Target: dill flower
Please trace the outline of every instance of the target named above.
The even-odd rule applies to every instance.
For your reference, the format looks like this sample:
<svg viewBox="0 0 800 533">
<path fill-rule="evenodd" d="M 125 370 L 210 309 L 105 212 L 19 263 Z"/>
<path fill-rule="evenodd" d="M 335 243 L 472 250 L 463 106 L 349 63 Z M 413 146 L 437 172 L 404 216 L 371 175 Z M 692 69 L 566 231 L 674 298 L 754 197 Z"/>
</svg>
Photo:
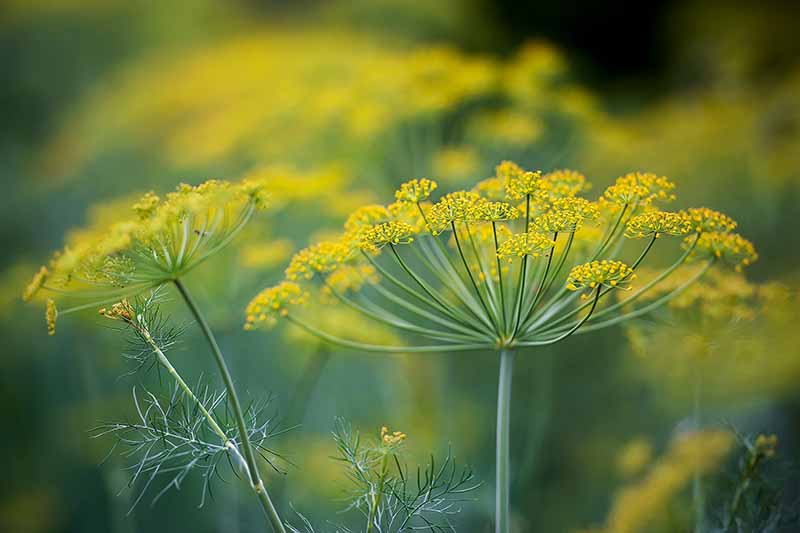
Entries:
<svg viewBox="0 0 800 533">
<path fill-rule="evenodd" d="M 56 321 L 58 316 L 58 311 L 56 307 L 55 301 L 52 299 L 48 299 L 46 303 L 46 321 L 48 334 L 51 336 L 55 334 L 56 325 Z"/>
<path fill-rule="evenodd" d="M 660 211 L 649 211 L 631 218 L 626 227 L 625 236 L 629 238 L 638 238 L 647 237 L 653 235 L 657 237 L 662 234 L 675 235 L 685 235 L 692 232 L 693 228 L 691 220 L 687 216 L 682 213 L 676 213 Z"/>
<path fill-rule="evenodd" d="M 714 257 L 719 260 L 734 267 L 736 271 L 741 271 L 743 267 L 748 266 L 757 260 L 758 256 L 752 243 L 737 233 L 722 233 L 714 231 L 701 233 L 691 254 L 690 258 L 707 257 Z M 688 240 L 684 245 L 691 246 Z"/>
<path fill-rule="evenodd" d="M 675 200 L 676 196 L 672 192 L 675 188 L 675 184 L 665 177 L 660 177 L 654 174 L 637 172 L 627 174 L 617 179 L 614 185 L 607 188 L 603 195 L 602 200 L 611 204 L 624 205 L 632 205 L 636 204 L 644 206 L 648 205 L 655 201 L 662 201 L 667 202 Z"/>
<path fill-rule="evenodd" d="M 271 326 L 279 316 L 325 341 L 358 350 L 393 353 L 484 350 L 496 351 L 501 362 L 498 383 L 497 532 L 508 531 L 508 457 L 510 386 L 515 351 L 558 343 L 573 335 L 589 332 L 642 316 L 677 298 L 713 266 L 755 259 L 742 239 L 730 234 L 709 233 L 705 219 L 725 220 L 700 211 L 665 213 L 655 210 L 653 203 L 674 201 L 675 183 L 654 174 L 635 173 L 620 177 L 595 202 L 579 195 L 591 188 L 581 173 L 563 170 L 545 174 L 505 161 L 498 165 L 494 176 L 468 189 L 433 197 L 434 181 L 413 180 L 400 185 L 393 204 L 364 206 L 347 219 L 340 242 L 353 253 L 336 255 L 337 267 L 326 262 L 327 279 L 316 276 L 291 279 L 256 296 L 247 308 L 246 329 L 262 324 Z M 403 333 L 402 344 L 365 343 L 348 337 L 344 330 L 330 331 L 311 318 L 315 314 L 300 306 L 288 313 L 286 305 L 305 302 L 317 309 L 346 307 L 381 325 Z M 685 248 L 672 263 L 661 267 L 656 279 L 635 287 L 636 273 L 662 234 L 685 236 Z M 683 274 L 688 257 L 704 261 L 686 281 L 648 301 L 649 290 L 677 272 Z M 631 295 L 604 306 L 597 305 L 612 289 L 623 289 Z M 372 267 L 358 282 L 352 281 L 366 266 Z M 720 253 L 706 253 L 712 243 Z M 637 237 L 650 237 L 640 246 Z"/>
<path fill-rule="evenodd" d="M 245 329 L 251 329 L 258 322 L 275 323 L 279 316 L 288 317 L 288 307 L 292 305 L 300 305 L 306 301 L 308 295 L 296 282 L 284 281 L 275 286 L 263 290 L 249 303 L 246 309 L 246 320 Z"/>
<path fill-rule="evenodd" d="M 52 294 L 52 300 L 84 299 L 92 302 L 66 308 L 59 313 L 66 314 L 89 307 L 96 307 L 98 303 L 134 295 L 148 289 L 179 278 L 227 245 L 241 230 L 256 211 L 268 206 L 269 196 L 261 183 L 250 180 L 233 183 L 217 180 L 210 180 L 196 186 L 183 184 L 161 199 L 150 191 L 133 204 L 128 213 L 115 211 L 93 221 L 88 227 L 69 233 L 65 248 L 53 255 L 48 265 L 40 268 L 24 291 L 23 298 L 30 301 L 41 289 Z M 54 332 L 55 302 L 48 306 L 47 319 L 49 332 Z"/>
<path fill-rule="evenodd" d="M 365 228 L 361 232 L 359 246 L 365 250 L 376 251 L 387 245 L 409 244 L 414 241 L 415 230 L 410 224 L 403 222 L 392 221 Z"/>
<path fill-rule="evenodd" d="M 437 182 L 424 178 L 420 179 L 414 179 L 402 184 L 401 188 L 395 193 L 395 197 L 398 202 L 415 204 L 427 200 L 431 194 L 438 186 Z"/>
<path fill-rule="evenodd" d="M 548 194 L 551 198 L 567 198 L 575 196 L 590 189 L 591 185 L 583 174 L 574 170 L 562 169 L 547 173 L 543 176 L 543 180 L 550 184 L 547 186 Z"/>
<path fill-rule="evenodd" d="M 302 278 L 306 279 L 310 279 L 316 274 L 326 274 L 334 271 L 343 260 L 349 252 L 348 248 L 339 242 L 324 241 L 311 246 L 302 250 L 293 256 L 285 272 L 286 278 L 292 281 L 296 281 Z"/>
<path fill-rule="evenodd" d="M 400 431 L 390 431 L 388 427 L 382 425 L 380 432 L 380 440 L 383 446 L 384 446 L 388 449 L 393 449 L 397 447 L 405 441 L 408 435 Z"/>
<path fill-rule="evenodd" d="M 599 208 L 595 203 L 582 198 L 567 197 L 554 200 L 550 205 L 550 209 L 532 220 L 531 226 L 534 230 L 545 232 L 573 233 L 578 230 L 585 221 L 597 219 L 599 215 Z"/>
<path fill-rule="evenodd" d="M 575 291 L 588 287 L 592 289 L 600 287 L 622 288 L 631 280 L 636 278 L 632 268 L 625 264 L 619 261 L 604 260 L 600 261 L 595 261 L 574 267 L 570 272 L 567 278 L 567 289 Z"/>
<path fill-rule="evenodd" d="M 701 208 L 690 208 L 685 211 L 685 215 L 692 223 L 696 232 L 716 232 L 725 233 L 730 232 L 736 229 L 737 223 L 730 217 L 717 211 L 703 207 Z"/>
<path fill-rule="evenodd" d="M 550 239 L 539 233 L 531 232 L 513 235 L 502 243 L 498 248 L 497 253 L 497 257 L 504 260 L 510 261 L 516 258 L 521 258 L 526 256 L 530 256 L 535 258 L 547 253 L 553 248 L 554 242 Z"/>
</svg>

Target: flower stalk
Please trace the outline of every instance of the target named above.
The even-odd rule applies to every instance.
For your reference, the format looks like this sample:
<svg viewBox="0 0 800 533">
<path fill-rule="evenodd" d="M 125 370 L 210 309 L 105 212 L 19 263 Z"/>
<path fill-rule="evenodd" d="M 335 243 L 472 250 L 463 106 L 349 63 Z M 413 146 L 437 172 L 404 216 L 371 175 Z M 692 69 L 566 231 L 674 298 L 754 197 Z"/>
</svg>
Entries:
<svg viewBox="0 0 800 533">
<path fill-rule="evenodd" d="M 187 306 L 197 322 L 209 346 L 223 381 L 238 430 L 250 485 L 251 488 L 257 497 L 275 533 L 285 533 L 285 528 L 279 516 L 261 477 L 253 448 L 249 438 L 243 410 L 230 372 L 214 335 L 203 315 L 185 286 L 181 280 L 176 278 L 174 283 Z"/>
</svg>

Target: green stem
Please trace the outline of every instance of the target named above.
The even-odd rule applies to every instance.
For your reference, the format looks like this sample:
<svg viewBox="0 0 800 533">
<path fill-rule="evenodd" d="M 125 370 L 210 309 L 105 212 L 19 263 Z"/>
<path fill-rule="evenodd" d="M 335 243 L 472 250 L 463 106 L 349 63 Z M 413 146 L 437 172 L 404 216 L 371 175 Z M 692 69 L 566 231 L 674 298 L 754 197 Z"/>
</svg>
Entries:
<svg viewBox="0 0 800 533">
<path fill-rule="evenodd" d="M 273 504 L 259 473 L 255 454 L 248 433 L 243 411 L 229 370 L 214 335 L 207 322 L 182 282 L 176 278 L 174 283 L 201 329 L 209 345 L 223 380 L 232 411 L 235 419 L 240 439 L 240 443 L 246 463 L 251 488 L 255 493 L 274 531 L 278 533 L 286 533 L 285 528 Z"/>
<path fill-rule="evenodd" d="M 389 455 L 388 453 L 384 453 L 381 465 L 380 475 L 376 494 L 373 497 L 368 518 L 366 533 L 371 533 L 374 527 L 377 513 L 382 497 L 386 477 L 388 470 L 388 459 Z"/>
<path fill-rule="evenodd" d="M 498 387 L 496 438 L 496 502 L 495 509 L 496 533 L 508 533 L 510 529 L 510 417 L 514 351 L 503 348 L 500 352 L 500 365 Z"/>
<path fill-rule="evenodd" d="M 692 492 L 693 504 L 695 515 L 695 526 L 694 533 L 703 533 L 705 530 L 705 502 L 703 490 L 702 475 L 698 467 L 693 474 L 692 487 Z M 693 400 L 693 424 L 695 433 L 701 430 L 701 374 L 698 372 L 695 377 Z"/>
</svg>

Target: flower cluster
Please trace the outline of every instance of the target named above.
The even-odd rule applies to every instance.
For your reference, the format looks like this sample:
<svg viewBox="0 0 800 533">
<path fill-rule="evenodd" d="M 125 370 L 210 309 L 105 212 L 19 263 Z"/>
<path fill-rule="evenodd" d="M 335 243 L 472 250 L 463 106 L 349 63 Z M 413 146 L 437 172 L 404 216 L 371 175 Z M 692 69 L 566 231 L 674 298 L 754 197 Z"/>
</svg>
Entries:
<svg viewBox="0 0 800 533">
<path fill-rule="evenodd" d="M 89 226 L 69 234 L 65 247 L 53 255 L 48 265 L 40 268 L 24 291 L 23 298 L 30 301 L 42 289 L 53 292 L 59 299 L 84 298 L 95 302 L 63 310 L 61 314 L 130 296 L 182 276 L 229 243 L 256 211 L 267 207 L 270 197 L 262 182 L 249 179 L 236 183 L 212 179 L 196 186 L 183 184 L 162 199 L 150 191 L 132 205 L 119 202 L 94 211 Z M 52 334 L 57 314 L 55 301 L 50 300 L 47 307 L 48 329 Z"/>
<path fill-rule="evenodd" d="M 406 440 L 407 436 L 405 433 L 398 431 L 391 432 L 388 427 L 382 426 L 380 431 L 380 440 L 383 446 L 387 448 L 395 448 L 401 444 Z"/>
<path fill-rule="evenodd" d="M 402 184 L 399 190 L 395 193 L 395 197 L 398 202 L 415 204 L 428 199 L 433 191 L 437 188 L 438 184 L 434 181 L 424 178 L 420 179 L 414 179 Z"/>
<path fill-rule="evenodd" d="M 274 323 L 278 316 L 288 316 L 288 306 L 302 304 L 307 300 L 308 294 L 296 283 L 289 281 L 284 281 L 279 284 L 261 291 L 248 305 L 246 309 L 246 318 L 245 329 L 251 329 L 258 322 Z"/>
<path fill-rule="evenodd" d="M 657 237 L 663 234 L 680 236 L 688 234 L 693 231 L 691 220 L 683 213 L 678 213 L 659 211 L 649 211 L 631 218 L 626 227 L 625 236 L 629 238 L 639 238 L 651 236 Z"/>
<path fill-rule="evenodd" d="M 555 243 L 549 238 L 539 233 L 530 232 L 513 235 L 502 243 L 498 248 L 497 253 L 497 257 L 503 260 L 511 261 L 515 258 L 521 258 L 527 256 L 535 258 L 548 253 L 553 247 Z"/>
<path fill-rule="evenodd" d="M 660 280 L 683 268 L 686 258 L 707 256 L 703 271 L 715 263 L 747 264 L 756 257 L 740 236 L 726 232 L 721 241 L 715 228 L 734 226 L 726 216 L 709 210 L 695 209 L 674 213 L 656 210 L 653 202 L 674 200 L 674 184 L 666 178 L 638 172 L 620 177 L 594 201 L 578 195 L 591 187 L 582 174 L 564 169 L 547 174 L 526 170 L 507 160 L 496 167 L 495 175 L 478 183 L 472 190 L 460 190 L 433 197 L 438 185 L 429 179 L 410 180 L 400 186 L 391 205 L 372 204 L 359 208 L 348 217 L 339 236 L 299 252 L 291 261 L 286 274 L 294 295 L 319 293 L 319 301 L 328 305 L 341 304 L 373 321 L 413 335 L 434 339 L 440 344 L 408 347 L 415 350 L 482 349 L 510 346 L 538 346 L 557 342 L 578 331 L 589 331 L 641 314 L 681 295 L 686 284 L 676 285 L 654 302 L 641 297 L 657 283 L 647 283 L 623 301 L 597 309 L 596 302 L 614 288 L 630 289 L 637 269 L 661 234 L 687 237 L 683 255 L 659 275 Z M 259 323 L 272 324 L 294 301 L 284 297 L 275 303 L 268 299 L 285 293 L 286 282 L 257 296 L 248 308 L 247 329 Z M 398 352 L 401 346 L 369 345 L 342 338 L 318 328 L 319 322 L 308 322 L 301 311 L 287 316 L 291 322 L 324 339 L 351 347 Z M 653 237 L 633 261 L 626 260 L 625 245 L 644 235 Z M 583 298 L 594 292 L 594 306 L 575 297 L 586 288 Z M 317 273 L 327 276 L 309 286 Z"/>
<path fill-rule="evenodd" d="M 694 258 L 703 257 L 712 257 L 732 266 L 739 272 L 743 267 L 748 266 L 757 260 L 758 256 L 752 243 L 740 235 L 733 233 L 711 232 L 705 232 L 700 234 L 690 257 Z M 686 246 L 692 246 L 687 240 Z"/>
<path fill-rule="evenodd" d="M 414 227 L 405 222 L 399 221 L 391 221 L 367 227 L 359 234 L 359 247 L 364 250 L 373 251 L 377 251 L 387 245 L 409 244 L 413 242 L 415 232 Z"/>
<path fill-rule="evenodd" d="M 574 291 L 586 288 L 593 289 L 603 287 L 620 288 L 624 286 L 635 277 L 634 270 L 627 265 L 619 261 L 607 260 L 596 260 L 586 264 L 575 266 L 570 272 L 567 279 L 567 289 Z"/>
<path fill-rule="evenodd" d="M 675 200 L 676 196 L 672 192 L 675 188 L 675 184 L 665 177 L 660 177 L 655 174 L 636 172 L 627 174 L 618 178 L 614 185 L 610 186 L 603 194 L 602 201 L 618 205 L 635 205 L 646 206 L 655 201 L 669 202 Z"/>
</svg>

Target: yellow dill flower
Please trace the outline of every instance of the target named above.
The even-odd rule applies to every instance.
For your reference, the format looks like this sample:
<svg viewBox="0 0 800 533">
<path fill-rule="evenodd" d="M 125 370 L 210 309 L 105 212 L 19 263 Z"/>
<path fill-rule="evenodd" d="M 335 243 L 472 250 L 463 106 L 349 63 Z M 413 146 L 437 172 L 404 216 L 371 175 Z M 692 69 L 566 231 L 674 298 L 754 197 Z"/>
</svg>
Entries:
<svg viewBox="0 0 800 533">
<path fill-rule="evenodd" d="M 654 235 L 657 237 L 662 234 L 675 235 L 685 235 L 693 231 L 693 227 L 691 222 L 685 214 L 680 213 L 657 211 L 649 211 L 633 217 L 628 221 L 625 232 L 625 236 L 629 238 L 640 238 Z"/>
<path fill-rule="evenodd" d="M 407 182 L 403 183 L 395 193 L 396 200 L 400 203 L 411 203 L 415 204 L 427 200 L 431 194 L 438 186 L 437 182 L 424 178 L 419 179 L 413 179 Z"/>
<path fill-rule="evenodd" d="M 340 293 L 355 292 L 359 291 L 365 283 L 378 283 L 380 278 L 376 270 L 371 264 L 361 262 L 354 265 L 344 264 L 329 274 L 326 279 L 326 284 L 323 290 L 328 292 L 332 289 Z"/>
<path fill-rule="evenodd" d="M 621 288 L 628 284 L 636 276 L 631 268 L 627 265 L 619 261 L 611 260 L 596 260 L 586 264 L 575 266 L 570 272 L 568 276 L 566 285 L 567 289 L 574 291 L 586 288 L 593 289 L 600 286 L 604 286 L 614 288 Z"/>
<path fill-rule="evenodd" d="M 23 301 L 29 301 L 37 294 L 46 281 L 49 275 L 49 271 L 46 266 L 41 266 L 30 282 L 26 287 L 22 295 Z"/>
<path fill-rule="evenodd" d="M 398 431 L 390 431 L 388 427 L 383 426 L 380 431 L 380 437 L 381 443 L 385 446 L 389 448 L 393 448 L 398 446 L 406 440 L 407 436 L 405 433 Z"/>
<path fill-rule="evenodd" d="M 393 217 L 387 208 L 381 205 L 375 204 L 361 207 L 349 215 L 344 225 L 345 232 L 356 232 L 366 227 L 391 220 Z"/>
<path fill-rule="evenodd" d="M 122 320 L 128 322 L 132 321 L 134 317 L 135 311 L 133 307 L 127 299 L 123 299 L 119 302 L 115 303 L 109 308 L 102 308 L 97 312 L 102 316 L 115 320 Z"/>
<path fill-rule="evenodd" d="M 46 320 L 48 335 L 54 335 L 55 333 L 56 323 L 58 315 L 58 312 L 55 301 L 52 299 L 48 299 L 46 303 L 46 312 L 45 316 Z"/>
<path fill-rule="evenodd" d="M 133 211 L 142 219 L 147 219 L 153 214 L 160 201 L 160 199 L 154 192 L 150 191 L 140 198 L 132 207 Z"/>
<path fill-rule="evenodd" d="M 592 185 L 586 179 L 584 175 L 576 171 L 565 169 L 549 172 L 543 176 L 543 180 L 549 184 L 548 188 L 548 196 L 551 198 L 560 198 L 573 197 L 590 189 Z"/>
<path fill-rule="evenodd" d="M 497 256 L 502 260 L 512 261 L 515 258 L 521 258 L 526 256 L 537 257 L 544 255 L 552 249 L 555 244 L 553 240 L 541 234 L 532 232 L 515 234 L 500 244 L 497 251 Z"/>
<path fill-rule="evenodd" d="M 257 324 L 263 323 L 270 326 L 275 324 L 278 317 L 284 317 L 288 315 L 288 307 L 305 303 L 308 297 L 307 293 L 296 283 L 289 281 L 283 281 L 277 285 L 263 290 L 251 300 L 246 309 L 246 318 L 244 328 L 248 330 L 253 329 Z"/>
<path fill-rule="evenodd" d="M 296 281 L 302 278 L 307 280 L 312 279 L 315 274 L 326 274 L 335 270 L 342 261 L 344 261 L 350 252 L 350 248 L 338 241 L 324 241 L 305 248 L 293 256 L 285 272 L 287 280 Z"/>
<path fill-rule="evenodd" d="M 520 214 L 518 210 L 506 202 L 494 202 L 486 201 L 478 204 L 475 210 L 476 219 L 480 220 L 497 222 L 498 221 L 514 220 L 519 218 Z"/>
<path fill-rule="evenodd" d="M 542 175 L 541 171 L 525 171 L 513 162 L 505 161 L 496 167 L 496 176 L 505 179 L 505 187 L 507 196 L 511 199 L 516 200 L 520 200 L 528 196 L 533 195 L 550 184 L 542 179 Z"/>
<path fill-rule="evenodd" d="M 432 206 L 428 213 L 427 217 L 430 230 L 435 234 L 439 233 L 456 221 L 468 222 L 478 220 L 479 207 L 486 201 L 476 193 L 469 191 L 457 191 L 452 193 L 448 193 Z"/>
<path fill-rule="evenodd" d="M 411 225 L 404 222 L 391 221 L 366 228 L 361 231 L 359 245 L 361 249 L 369 251 L 376 251 L 387 245 L 411 244 L 414 239 L 415 230 Z"/>
<path fill-rule="evenodd" d="M 699 237 L 690 257 L 714 257 L 734 267 L 736 271 L 741 271 L 742 267 L 748 266 L 757 260 L 758 256 L 752 243 L 740 235 L 735 233 L 703 232 Z M 691 236 L 686 239 L 684 246 L 689 246 L 693 240 Z"/>
<path fill-rule="evenodd" d="M 531 225 L 531 229 L 538 231 L 549 232 L 574 232 L 578 230 L 585 220 L 593 220 L 599 217 L 599 207 L 594 203 L 582 198 L 577 198 L 567 197 L 558 199 L 552 202 L 550 210 L 532 220 Z"/>
<path fill-rule="evenodd" d="M 618 178 L 614 185 L 609 186 L 604 192 L 601 200 L 610 204 L 623 205 L 637 204 L 643 206 L 649 205 L 654 201 L 670 202 L 677 197 L 672 193 L 676 185 L 666 178 L 649 173 L 636 172 L 627 174 Z"/>
<path fill-rule="evenodd" d="M 100 301 L 123 295 L 130 295 L 178 278 L 227 245 L 245 225 L 255 211 L 266 206 L 268 196 L 260 183 L 250 180 L 233 183 L 216 180 L 210 180 L 197 186 L 181 185 L 161 201 L 152 193 L 147 194 L 126 213 L 117 211 L 94 221 L 86 228 L 72 232 L 68 235 L 64 249 L 55 253 L 46 268 L 40 269 L 24 293 L 28 299 L 40 288 L 58 292 L 58 298 L 80 297 Z M 74 308 L 63 310 L 62 315 L 71 312 Z"/>
<path fill-rule="evenodd" d="M 723 233 L 732 231 L 737 227 L 737 223 L 730 217 L 718 211 L 703 207 L 699 208 L 690 208 L 685 211 L 685 215 L 691 222 L 696 232 L 719 232 Z"/>
</svg>

